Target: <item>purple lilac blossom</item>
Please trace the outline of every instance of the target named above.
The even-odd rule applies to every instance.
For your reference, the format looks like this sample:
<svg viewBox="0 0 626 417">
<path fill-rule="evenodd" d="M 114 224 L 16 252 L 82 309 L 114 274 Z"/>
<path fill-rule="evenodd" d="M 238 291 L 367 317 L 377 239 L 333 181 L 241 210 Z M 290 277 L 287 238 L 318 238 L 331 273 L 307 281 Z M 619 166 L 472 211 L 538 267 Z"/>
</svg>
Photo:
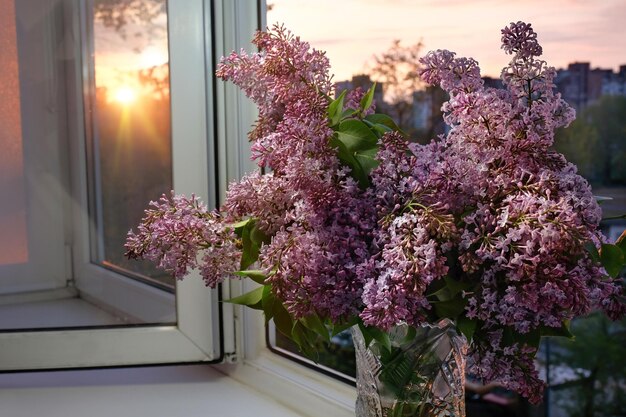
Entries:
<svg viewBox="0 0 626 417">
<path fill-rule="evenodd" d="M 221 62 L 217 75 L 238 85 L 259 105 L 259 121 L 251 136 L 253 154 L 259 165 L 273 170 L 270 175 L 249 174 L 229 190 L 224 207 L 229 215 L 256 217 L 264 231 L 273 236 L 270 243 L 262 248 L 259 260 L 260 268 L 272 272 L 267 281 L 292 315 L 298 319 L 313 312 L 337 320 L 359 313 L 365 277 L 357 273 L 356 267 L 370 257 L 369 244 L 370 236 L 375 226 L 375 211 L 346 169 L 342 166 L 329 142 L 333 134 L 327 119 L 325 95 L 332 94 L 328 60 L 322 52 L 311 49 L 309 45 L 281 27 L 275 26 L 273 31 L 267 33 L 259 32 L 253 41 L 262 52 L 248 56 L 244 54 L 232 55 Z M 257 74 L 262 85 L 249 85 L 251 73 Z M 358 93 L 350 95 L 352 102 L 361 98 Z"/>
<path fill-rule="evenodd" d="M 159 201 L 149 203 L 152 208 L 145 210 L 145 216 L 135 232 L 129 231 L 126 246 L 128 258 L 145 258 L 158 263 L 159 267 L 172 273 L 176 279 L 183 279 L 191 269 L 199 269 L 202 277 L 207 286 L 214 287 L 226 277 L 235 277 L 230 274 L 238 269 L 241 253 L 236 241 L 236 237 L 232 229 L 225 227 L 220 214 L 215 211 L 210 211 L 193 195 L 189 198 L 171 193 L 171 197 L 163 195 Z"/>
<path fill-rule="evenodd" d="M 259 120 L 250 135 L 254 160 L 270 174 L 251 173 L 230 187 L 221 212 L 210 212 L 194 198 L 165 197 L 148 211 L 136 234 L 130 231 L 127 246 L 129 256 L 150 258 L 181 279 L 190 269 L 199 268 L 208 286 L 213 286 L 239 269 L 240 243 L 229 224 L 252 216 L 270 240 L 261 247 L 257 266 L 268 274 L 266 282 L 295 319 L 313 313 L 336 322 L 358 314 L 365 324 L 387 330 L 403 322 L 418 326 L 433 318 L 433 298 L 429 290 L 447 277 L 463 284 L 464 316 L 478 323 L 470 349 L 472 372 L 487 380 L 497 380 L 537 403 L 544 387 L 532 362 L 537 349 L 522 339 L 547 327 L 560 328 L 566 321 L 599 307 L 615 320 L 626 313 L 621 282 L 610 278 L 583 246 L 590 241 L 598 247 L 605 239 L 597 229 L 602 215 L 588 183 L 576 173 L 576 168 L 551 148 L 555 129 L 570 124 L 576 114 L 554 90 L 555 69 L 538 59 L 542 51 L 531 25 L 519 21 L 502 30 L 503 49 L 514 57 L 501 73 L 506 89 L 484 88 L 477 62 L 445 50 L 432 51 L 422 58 L 420 75 L 426 83 L 439 85 L 451 96 L 442 108 L 449 132 L 425 145 L 411 143 L 399 132 L 386 133 L 379 141 L 378 166 L 370 174 L 370 187 L 361 189 L 329 144 L 334 133 L 327 117 L 328 97 L 333 94 L 328 59 L 279 25 L 254 37 L 260 53 L 234 53 L 222 59 L 217 75 L 238 85 L 259 107 Z M 347 106 L 357 107 L 363 93 L 357 90 L 346 97 Z M 510 342 L 510 333 L 522 337 Z M 373 106 L 359 116 L 371 114 Z"/>
<path fill-rule="evenodd" d="M 584 247 L 585 242 L 599 243 L 603 240 L 598 229 L 601 213 L 588 184 L 562 156 L 551 149 L 556 128 L 568 125 L 574 118 L 574 112 L 554 90 L 555 69 L 534 58 L 541 55 L 541 48 L 530 25 L 518 21 L 503 30 L 503 48 L 514 57 L 502 73 L 506 90 L 483 88 L 475 64 L 446 51 L 431 52 L 423 58 L 422 78 L 429 83 L 438 84 L 450 94 L 450 100 L 444 105 L 445 119 L 452 129 L 444 139 L 441 170 L 437 174 L 456 198 L 441 197 L 450 204 L 449 211 L 456 214 L 461 238 L 454 242 L 465 280 L 476 283 L 475 290 L 466 294 L 468 318 L 479 319 L 484 337 L 473 338 L 474 372 L 488 380 L 497 379 L 536 402 L 541 396 L 542 387 L 532 362 L 535 349 L 520 343 L 512 356 L 497 332 L 509 328 L 522 335 L 539 330 L 542 326 L 559 328 L 565 321 L 600 307 L 613 318 L 624 314 L 624 304 L 617 301 L 622 292 L 619 282 L 609 279 L 605 271 L 591 259 Z"/>
</svg>

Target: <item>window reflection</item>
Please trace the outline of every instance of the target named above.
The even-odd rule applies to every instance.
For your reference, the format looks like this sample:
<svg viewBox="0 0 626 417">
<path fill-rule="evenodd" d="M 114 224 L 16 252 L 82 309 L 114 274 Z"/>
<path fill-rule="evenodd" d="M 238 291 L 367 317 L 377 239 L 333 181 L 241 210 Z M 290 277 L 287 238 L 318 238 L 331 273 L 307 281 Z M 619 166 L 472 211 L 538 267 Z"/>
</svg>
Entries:
<svg viewBox="0 0 626 417">
<path fill-rule="evenodd" d="M 4 65 L 0 77 L 0 254 L 0 330 L 159 323 L 172 323 L 176 321 L 172 279 L 153 268 L 134 263 L 127 265 L 123 255 L 126 232 L 140 221 L 146 202 L 172 190 L 172 179 L 166 1 L 104 0 L 79 2 L 63 0 L 0 0 L 0 61 Z M 142 280 L 167 291 L 161 291 L 97 266 L 94 263 Z"/>
<path fill-rule="evenodd" d="M 28 246 L 26 224 L 26 211 L 22 138 L 20 106 L 19 71 L 17 49 L 17 39 L 14 0 L 0 0 L 0 61 L 2 65 L 2 75 L 0 79 L 0 147 L 0 193 L 0 265 L 23 263 L 28 261 Z"/>
<path fill-rule="evenodd" d="M 550 416 L 566 416 L 576 417 L 590 416 L 603 417 L 623 415 L 626 410 L 626 388 L 624 379 L 626 375 L 626 357 L 623 350 L 626 345 L 626 320 L 612 322 L 602 314 L 598 313 L 572 321 L 572 332 L 575 336 L 574 340 L 553 339 L 550 343 L 549 367 L 550 375 L 550 397 L 549 406 Z"/>
<path fill-rule="evenodd" d="M 98 221 L 98 250 L 94 260 L 108 266 L 149 277 L 169 287 L 173 287 L 173 279 L 147 262 L 128 261 L 124 256 L 124 245 L 127 232 L 138 224 L 148 201 L 155 200 L 172 189 L 172 177 L 167 30 L 166 0 L 135 1 L 131 0 L 96 0 L 94 4 L 93 39 L 95 73 L 94 146 L 95 153 L 93 194 L 96 204 L 92 211 Z"/>
</svg>

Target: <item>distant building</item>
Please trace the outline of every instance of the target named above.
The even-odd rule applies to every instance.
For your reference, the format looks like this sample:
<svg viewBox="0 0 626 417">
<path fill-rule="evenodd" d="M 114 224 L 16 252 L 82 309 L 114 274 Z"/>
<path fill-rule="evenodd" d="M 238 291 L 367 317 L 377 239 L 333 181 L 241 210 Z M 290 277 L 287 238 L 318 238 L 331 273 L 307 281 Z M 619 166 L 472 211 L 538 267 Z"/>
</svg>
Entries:
<svg viewBox="0 0 626 417">
<path fill-rule="evenodd" d="M 604 96 L 611 95 L 626 96 L 626 65 L 621 65 L 616 73 L 611 69 L 596 68 L 592 69 L 590 62 L 575 62 L 568 65 L 567 69 L 558 69 L 554 82 L 557 90 L 568 103 L 578 111 L 583 110 Z M 430 138 L 445 132 L 449 129 L 442 120 L 441 106 L 448 98 L 447 94 L 438 87 L 431 87 L 413 92 L 412 103 L 408 103 L 401 113 L 398 109 L 384 101 L 383 84 L 377 84 L 374 97 L 378 112 L 389 114 L 397 120 L 405 131 L 410 134 L 416 134 Z M 336 94 L 339 95 L 344 90 L 352 90 L 359 87 L 366 92 L 374 83 L 367 74 L 354 75 L 351 80 L 336 82 Z M 483 83 L 486 88 L 505 88 L 500 78 L 482 77 Z"/>
<path fill-rule="evenodd" d="M 446 126 L 442 118 L 442 113 L 441 109 L 443 104 L 449 97 L 445 91 L 438 87 L 430 86 L 423 90 L 416 91 L 413 95 L 412 118 L 412 125 L 409 127 L 418 131 L 430 137 L 433 137 L 446 131 Z"/>
<path fill-rule="evenodd" d="M 482 77 L 482 78 L 484 85 L 484 87 L 491 88 L 501 89 L 505 87 L 504 86 L 501 79 L 499 78 L 495 78 L 487 76 Z"/>
<path fill-rule="evenodd" d="M 622 65 L 617 73 L 610 69 L 603 69 L 599 68 L 591 69 L 589 62 L 578 62 L 569 64 L 567 69 L 558 69 L 555 81 L 556 88 L 562 95 L 563 99 L 578 110 L 582 110 L 595 102 L 603 96 L 608 95 L 622 95 L 626 96 L 626 65 Z"/>
<path fill-rule="evenodd" d="M 562 95 L 563 99 L 578 110 L 585 108 L 588 103 L 589 81 L 590 63 L 586 62 L 577 62 L 569 64 L 567 70 L 558 70 L 555 82 L 557 89 Z"/>
<path fill-rule="evenodd" d="M 433 98 L 432 94 L 428 94 L 426 90 L 415 91 L 413 95 L 413 102 L 412 115 L 413 127 L 420 130 L 429 130 L 434 114 L 433 104 Z"/>
</svg>

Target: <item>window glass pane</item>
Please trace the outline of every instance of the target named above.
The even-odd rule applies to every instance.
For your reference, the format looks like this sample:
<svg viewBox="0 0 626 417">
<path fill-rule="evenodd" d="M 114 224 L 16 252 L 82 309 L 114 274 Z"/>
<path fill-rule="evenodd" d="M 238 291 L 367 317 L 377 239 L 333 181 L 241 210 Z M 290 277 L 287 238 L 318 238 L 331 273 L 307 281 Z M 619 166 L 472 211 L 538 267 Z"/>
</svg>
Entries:
<svg viewBox="0 0 626 417">
<path fill-rule="evenodd" d="M 623 351 L 626 344 L 626 320 L 612 322 L 601 314 L 596 313 L 586 317 L 577 319 L 572 322 L 572 332 L 575 336 L 575 340 L 551 340 L 548 359 L 550 374 L 549 411 L 551 416 L 574 416 L 591 415 L 600 417 L 622 415 L 626 410 L 626 389 L 623 384 L 626 373 L 626 358 Z M 587 414 L 582 412 L 587 409 Z"/>
<path fill-rule="evenodd" d="M 441 89 L 392 81 L 394 77 L 402 79 L 413 67 L 398 62 L 381 70 L 376 62 L 399 52 L 424 56 L 428 50 L 449 49 L 461 56 L 472 57 L 479 61 L 486 86 L 500 87 L 500 72 L 510 59 L 500 48 L 500 30 L 511 21 L 523 20 L 532 23 L 544 51 L 543 58 L 558 70 L 555 87 L 577 112 L 577 120 L 567 129 L 557 132 L 554 147 L 579 167 L 579 172 L 592 184 L 595 194 L 613 198 L 602 205 L 604 217 L 622 215 L 626 210 L 626 169 L 623 162 L 626 157 L 626 56 L 622 43 L 626 36 L 626 27 L 618 22 L 626 12 L 626 4 L 619 2 L 592 3 L 561 0 L 541 4 L 542 13 L 538 15 L 532 1 L 524 11 L 505 2 L 459 1 L 347 1 L 343 2 L 275 0 L 268 2 L 267 25 L 282 24 L 316 48 L 327 52 L 338 91 L 345 88 L 368 87 L 376 80 L 379 86 L 375 96 L 377 109 L 393 116 L 415 141 L 424 142 L 447 130 L 441 118 L 441 105 L 447 98 Z M 575 330 L 581 334 L 580 340 L 590 337 L 597 341 L 593 346 L 568 342 L 544 344 L 537 359 L 545 375 L 561 374 L 583 379 L 574 387 L 565 389 L 562 378 L 551 377 L 552 386 L 543 406 L 531 408 L 522 403 L 510 406 L 509 415 L 543 415 L 562 416 L 591 415 L 617 415 L 626 411 L 623 404 L 614 399 L 616 389 L 621 397 L 626 399 L 626 377 L 620 362 L 611 362 L 610 369 L 590 382 L 589 376 L 606 351 L 623 351 L 623 323 L 609 324 L 593 316 L 575 322 Z M 602 229 L 612 242 L 626 229 L 626 220 L 618 219 L 602 222 Z M 272 346 L 298 352 L 278 335 L 269 339 Z M 495 396 L 506 398 L 510 393 L 496 391 Z M 584 349 L 586 362 L 577 357 Z M 329 10 L 340 20 L 329 18 Z M 489 407 L 493 410 L 497 405 L 487 404 L 483 412 Z M 324 363 L 337 362 L 329 357 Z"/>
<path fill-rule="evenodd" d="M 0 61 L 5 66 L 0 74 L 0 275 L 0 330 L 43 328 L 66 328 L 176 322 L 175 297 L 171 278 L 137 264 L 126 276 L 117 272 L 126 269 L 123 246 L 128 229 L 139 222 L 147 201 L 158 197 L 172 188 L 167 38 L 165 1 L 126 1 L 78 2 L 71 0 L 0 0 Z M 131 273 L 145 281 L 127 278 Z"/>
<path fill-rule="evenodd" d="M 28 252 L 26 222 L 26 210 L 21 123 L 20 110 L 19 72 L 17 49 L 15 13 L 13 1 L 3 0 L 0 3 L 0 60 L 3 64 L 3 74 L 0 78 L 0 123 L 0 149 L 4 150 L 0 154 L 0 189 L 4 198 L 0 198 L 0 265 L 28 262 Z"/>
<path fill-rule="evenodd" d="M 71 266 L 67 262 L 70 251 L 67 245 L 69 241 L 68 218 L 64 208 L 68 201 L 66 192 L 69 188 L 69 170 L 66 157 L 67 139 L 65 92 L 60 88 L 64 75 L 64 58 L 71 59 L 71 52 L 64 56 L 65 47 L 62 6 L 61 1 L 51 1 L 44 4 L 30 1 L 1 0 L 0 5 L 0 60 L 3 64 L 3 70 L 0 74 L 0 149 L 0 278 L 0 330 L 41 325 L 51 316 L 24 313 L 34 301 L 42 302 L 49 299 L 75 295 L 74 291 L 67 288 L 71 277 Z"/>
<path fill-rule="evenodd" d="M 134 1 L 130 0 L 118 1 L 96 0 L 94 4 L 93 25 L 93 49 L 95 77 L 94 128 L 93 132 L 94 152 L 92 195 L 95 203 L 91 214 L 97 217 L 97 241 L 98 249 L 93 261 L 147 277 L 172 288 L 174 283 L 171 277 L 147 261 L 128 260 L 124 256 L 124 246 L 127 232 L 140 222 L 147 203 L 172 190 L 172 174 L 167 29 L 166 0 Z"/>
<path fill-rule="evenodd" d="M 300 362 L 306 365 L 320 370 L 332 376 L 350 383 L 354 383 L 356 375 L 356 361 L 354 348 L 350 331 L 346 330 L 331 338 L 331 342 L 328 344 L 320 340 L 316 348 L 319 354 L 315 362 L 300 355 L 296 344 L 271 326 L 267 328 L 269 344 L 270 348 L 275 352 L 281 355 Z"/>
</svg>

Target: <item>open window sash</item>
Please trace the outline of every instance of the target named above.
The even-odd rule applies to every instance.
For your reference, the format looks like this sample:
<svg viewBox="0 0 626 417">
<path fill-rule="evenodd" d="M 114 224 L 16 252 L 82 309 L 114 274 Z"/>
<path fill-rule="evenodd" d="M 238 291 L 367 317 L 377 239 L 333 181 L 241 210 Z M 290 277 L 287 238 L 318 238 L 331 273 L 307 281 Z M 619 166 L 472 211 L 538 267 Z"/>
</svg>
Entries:
<svg viewBox="0 0 626 417">
<path fill-rule="evenodd" d="M 89 6 L 85 1 L 55 0 L 54 5 L 68 24 L 64 34 L 77 49 L 66 73 L 67 131 L 71 178 L 71 192 L 59 193 L 62 202 L 57 206 L 69 210 L 72 229 L 72 251 L 69 263 L 74 275 L 70 287 L 66 286 L 66 268 L 68 264 L 62 232 L 53 230 L 48 236 L 38 235 L 51 249 L 51 265 L 56 265 L 52 286 L 71 288 L 73 284 L 79 292 L 88 297 L 104 297 L 107 304 L 123 303 L 135 315 L 157 317 L 173 305 L 176 310 L 175 324 L 20 330 L 0 332 L 0 370 L 6 371 L 218 361 L 223 357 L 220 329 L 221 311 L 218 301 L 218 291 L 207 289 L 197 275 L 176 283 L 175 295 L 121 275 L 91 262 L 90 230 L 93 226 L 87 211 L 87 177 L 85 139 L 86 126 L 84 93 L 89 84 L 84 82 L 89 57 L 85 42 L 78 41 L 86 32 L 84 15 Z M 202 0 L 171 0 L 167 2 L 172 135 L 173 181 L 175 193 L 196 194 L 211 206 L 215 205 L 217 192 L 214 131 L 213 84 L 213 56 L 212 51 L 214 31 L 213 2 Z M 41 0 L 20 0 L 21 7 L 41 5 Z M 53 245 L 50 239 L 61 239 Z"/>
</svg>

